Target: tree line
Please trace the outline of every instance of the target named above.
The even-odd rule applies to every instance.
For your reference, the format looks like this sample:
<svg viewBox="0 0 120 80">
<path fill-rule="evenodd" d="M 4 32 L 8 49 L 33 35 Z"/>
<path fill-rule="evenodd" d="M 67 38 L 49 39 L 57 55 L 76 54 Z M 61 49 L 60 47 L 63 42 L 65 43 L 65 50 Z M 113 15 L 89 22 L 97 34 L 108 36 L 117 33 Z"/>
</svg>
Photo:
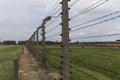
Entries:
<svg viewBox="0 0 120 80">
<path fill-rule="evenodd" d="M 18 41 L 18 42 L 14 40 L 6 40 L 1 42 L 0 43 L 2 45 L 25 45 L 26 43 L 26 41 Z"/>
<path fill-rule="evenodd" d="M 8 40 L 0 42 L 0 44 L 5 45 L 26 45 L 27 41 L 18 41 L 18 42 L 14 40 Z M 75 42 L 71 42 L 71 44 L 99 44 L 112 43 L 120 43 L 120 39 L 119 42 L 117 39 L 116 42 L 81 42 L 77 41 Z M 62 42 L 54 41 L 46 41 L 46 45 L 60 45 L 61 43 Z M 37 42 L 39 43 L 39 45 L 43 44 L 40 42 L 42 41 Z M 32 43 L 36 44 L 36 42 L 34 42 Z"/>
<path fill-rule="evenodd" d="M 14 40 L 8 40 L 0 42 L 0 44 L 5 45 L 26 45 L 27 41 L 18 41 L 18 42 Z M 52 45 L 59 44 L 57 45 L 61 44 L 61 42 L 57 42 L 56 40 L 56 42 L 52 41 L 46 41 L 47 46 L 48 45 Z M 38 42 L 40 46 L 42 43 L 41 41 Z M 36 41 L 32 42 L 35 44 L 36 44 Z"/>
</svg>

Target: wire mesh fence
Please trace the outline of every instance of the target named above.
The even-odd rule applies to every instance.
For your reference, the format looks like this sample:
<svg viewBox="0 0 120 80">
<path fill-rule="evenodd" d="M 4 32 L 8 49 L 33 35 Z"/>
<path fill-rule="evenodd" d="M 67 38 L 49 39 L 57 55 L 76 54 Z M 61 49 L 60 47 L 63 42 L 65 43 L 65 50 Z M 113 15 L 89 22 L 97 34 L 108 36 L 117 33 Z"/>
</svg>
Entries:
<svg viewBox="0 0 120 80">
<path fill-rule="evenodd" d="M 42 62 L 43 68 L 49 67 L 47 65 L 51 66 L 53 68 L 57 69 L 61 75 L 61 80 L 119 80 L 120 78 L 120 67 L 119 69 L 120 63 L 119 64 L 120 56 L 119 52 L 120 47 L 120 43 L 119 41 L 114 41 L 116 40 L 119 39 L 120 35 L 119 31 L 113 31 L 115 28 L 116 24 L 114 25 L 112 24 L 117 22 L 117 25 L 120 25 L 118 22 L 119 22 L 120 14 L 120 10 L 115 10 L 108 13 L 104 13 L 104 16 L 101 11 L 100 16 L 93 15 L 95 9 L 96 9 L 102 6 L 103 7 L 108 5 L 109 0 L 100 0 L 90 4 L 85 9 L 81 10 L 81 8 L 79 9 L 79 5 L 81 0 L 75 0 L 68 3 L 70 1 L 66 0 L 57 0 L 56 4 L 54 5 L 52 10 L 48 16 L 44 19 L 42 25 L 35 32 L 28 41 L 26 46 L 38 60 Z M 77 9 L 77 13 L 71 16 L 72 13 L 69 13 L 74 11 L 76 10 L 72 11 L 74 6 L 78 6 L 76 9 Z M 81 21 L 80 17 L 84 15 L 86 17 L 82 17 L 82 19 L 86 18 L 88 18 L 82 21 Z M 85 15 L 90 13 L 93 17 Z M 110 42 L 107 38 L 115 40 Z M 41 33 L 40 34 L 37 32 L 41 31 Z M 41 39 L 38 38 L 41 36 Z M 110 27 L 111 29 L 108 28 Z"/>
</svg>

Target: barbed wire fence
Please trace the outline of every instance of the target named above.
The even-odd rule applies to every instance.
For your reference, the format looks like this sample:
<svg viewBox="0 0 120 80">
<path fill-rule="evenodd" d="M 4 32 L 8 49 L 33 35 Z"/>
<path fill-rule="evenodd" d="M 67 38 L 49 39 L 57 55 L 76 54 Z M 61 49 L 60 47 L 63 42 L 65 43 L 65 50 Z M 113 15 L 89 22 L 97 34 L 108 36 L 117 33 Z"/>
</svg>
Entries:
<svg viewBox="0 0 120 80">
<path fill-rule="evenodd" d="M 81 30 L 87 29 L 92 27 L 93 28 L 98 26 L 96 25 L 100 25 L 107 22 L 120 18 L 120 10 L 115 11 L 111 13 L 98 17 L 84 22 L 82 23 L 76 24 L 73 26 L 69 26 L 69 22 L 72 23 L 72 21 L 73 21 L 83 15 L 88 13 L 93 10 L 101 6 L 109 1 L 110 0 L 100 0 L 92 4 L 86 8 L 80 11 L 78 9 L 78 13 L 75 14 L 69 17 L 69 12 L 70 8 L 74 7 L 77 3 L 81 1 L 82 0 L 74 0 L 70 5 L 68 4 L 70 0 L 61 0 L 63 1 L 57 0 L 55 4 L 52 9 L 47 16 L 43 21 L 40 27 L 37 28 L 37 29 L 30 38 L 27 43 L 26 46 L 28 49 L 36 59 L 37 60 L 40 62 L 41 62 L 42 68 L 47 68 L 47 58 L 49 62 L 52 58 L 54 60 L 53 63 L 50 64 L 54 65 L 58 65 L 57 68 L 58 69 L 59 69 L 61 76 L 61 80 L 81 80 L 83 79 L 79 77 L 75 77 L 72 75 L 76 74 L 74 71 L 78 72 L 77 75 L 80 73 L 87 75 L 87 76 L 92 78 L 94 80 L 100 80 L 95 77 L 79 69 L 77 65 L 72 65 L 77 62 L 71 58 L 72 53 L 71 55 L 72 50 L 70 50 L 71 48 L 76 47 L 81 48 L 79 47 L 84 47 L 84 43 L 80 45 L 72 42 L 77 41 L 84 39 L 88 39 L 101 37 L 105 37 L 116 36 L 120 35 L 120 33 L 104 34 L 87 36 L 83 35 L 74 36 L 77 32 L 81 32 Z M 54 49 L 59 48 L 61 54 L 59 54 L 55 57 L 51 56 L 49 53 L 49 48 L 54 47 L 52 46 L 56 47 L 52 49 Z M 86 63 L 83 62 L 79 60 L 77 61 L 82 63 L 79 64 L 83 65 L 87 65 L 86 66 L 91 68 L 90 64 Z M 119 74 L 106 69 L 106 74 L 107 72 L 111 72 L 114 74 L 112 75 Z M 101 68 L 97 66 L 96 66 L 91 69 L 95 68 L 96 69 Z M 91 33 L 88 32 L 87 34 L 97 34 L 93 32 Z M 39 36 L 41 36 L 41 41 L 39 41 Z M 89 42 L 88 46 L 91 45 Z M 97 33 L 99 33 L 102 31 L 98 32 L 97 30 Z M 102 32 L 106 32 L 108 31 L 104 31 Z M 59 47 L 60 45 L 61 47 L 61 48 Z M 61 71 L 60 69 L 61 67 Z M 118 78 L 117 76 L 116 78 Z M 57 57 L 59 58 L 56 58 Z"/>
</svg>

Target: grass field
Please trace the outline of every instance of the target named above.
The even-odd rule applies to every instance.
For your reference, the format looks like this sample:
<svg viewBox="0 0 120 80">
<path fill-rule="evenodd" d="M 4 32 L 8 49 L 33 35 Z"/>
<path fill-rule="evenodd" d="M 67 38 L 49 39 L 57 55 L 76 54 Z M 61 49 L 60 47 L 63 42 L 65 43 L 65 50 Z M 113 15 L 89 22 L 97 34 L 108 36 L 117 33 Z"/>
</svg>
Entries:
<svg viewBox="0 0 120 80">
<path fill-rule="evenodd" d="M 72 48 L 71 56 L 70 58 L 72 62 L 71 64 L 72 68 L 71 67 L 72 75 L 71 73 L 72 80 L 120 80 L 120 50 L 115 50 L 107 48 Z M 0 46 L 0 80 L 13 80 L 13 59 L 16 54 L 19 56 L 21 52 L 21 46 L 4 46 Z M 54 68 L 60 71 L 61 71 L 61 59 L 60 57 L 62 52 L 61 51 L 61 47 L 60 49 L 58 45 L 57 47 L 50 46 L 48 47 L 47 48 L 47 60 L 49 65 Z"/>
<path fill-rule="evenodd" d="M 71 59 L 72 63 L 71 64 L 72 68 L 71 69 L 72 73 L 71 78 L 72 76 L 72 80 L 120 80 L 120 50 L 115 50 L 107 48 L 72 48 L 71 51 L 72 49 L 71 55 Z M 61 53 L 61 49 L 57 47 L 56 48 L 54 47 L 48 47 L 47 50 L 48 51 L 47 58 L 48 64 L 52 67 L 60 71 L 61 64 L 60 63 L 61 59 L 60 57 Z"/>
<path fill-rule="evenodd" d="M 0 80 L 13 80 L 13 58 L 16 56 L 14 55 L 18 55 L 19 56 L 21 52 L 21 46 L 0 46 Z"/>
</svg>

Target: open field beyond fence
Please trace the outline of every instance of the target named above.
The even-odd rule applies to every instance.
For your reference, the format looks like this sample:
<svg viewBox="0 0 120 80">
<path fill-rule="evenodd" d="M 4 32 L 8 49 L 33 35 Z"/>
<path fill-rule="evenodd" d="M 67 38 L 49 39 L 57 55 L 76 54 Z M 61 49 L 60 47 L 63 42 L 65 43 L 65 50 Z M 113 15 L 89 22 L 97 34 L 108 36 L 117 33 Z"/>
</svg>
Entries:
<svg viewBox="0 0 120 80">
<path fill-rule="evenodd" d="M 71 68 L 72 66 L 71 70 L 72 74 L 71 73 L 72 80 L 120 80 L 120 61 L 119 63 L 120 59 L 120 50 L 115 50 L 107 48 L 72 48 L 71 59 Z M 56 48 L 51 46 L 52 47 L 47 48 L 47 60 L 51 67 L 52 67 L 60 71 L 61 69 L 61 57 L 60 59 L 61 54 L 61 50 L 60 48 Z"/>
<path fill-rule="evenodd" d="M 73 80 L 120 80 L 120 62 L 119 64 L 120 58 L 120 50 L 116 50 L 108 48 L 71 48 L 72 51 L 71 54 L 70 58 L 71 62 L 71 72 L 72 72 L 71 76 Z M 21 52 L 21 46 L 3 46 L 5 47 L 0 47 L 0 80 L 13 80 L 13 59 L 17 52 L 18 57 L 19 56 Z M 59 70 L 60 73 L 61 69 L 61 57 L 60 59 L 61 53 L 61 48 L 52 46 L 48 46 L 50 47 L 47 47 L 47 61 L 50 67 L 54 68 L 55 69 Z"/>
</svg>

